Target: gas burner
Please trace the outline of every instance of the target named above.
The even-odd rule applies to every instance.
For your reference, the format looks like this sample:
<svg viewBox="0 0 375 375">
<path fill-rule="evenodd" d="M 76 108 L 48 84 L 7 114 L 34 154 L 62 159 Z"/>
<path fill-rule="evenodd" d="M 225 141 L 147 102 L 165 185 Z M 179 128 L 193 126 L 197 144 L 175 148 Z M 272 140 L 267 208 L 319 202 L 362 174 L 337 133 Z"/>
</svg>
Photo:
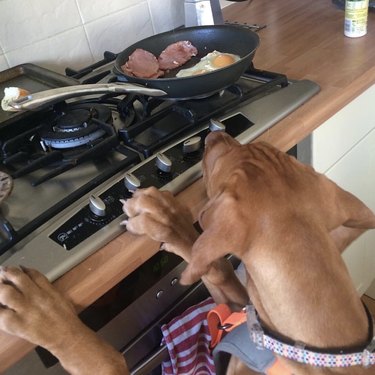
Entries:
<svg viewBox="0 0 375 375">
<path fill-rule="evenodd" d="M 89 144 L 103 137 L 106 133 L 103 127 L 99 126 L 99 122 L 104 123 L 112 123 L 112 112 L 108 107 L 98 104 L 84 104 L 67 105 L 61 113 L 57 113 L 53 119 L 41 133 L 40 135 L 42 147 L 47 151 L 47 147 L 55 149 L 61 149 L 74 148 Z"/>
<path fill-rule="evenodd" d="M 67 113 L 63 113 L 61 117 L 57 119 L 56 125 L 53 127 L 54 131 L 59 132 L 70 132 L 79 131 L 82 127 L 86 128 L 88 125 L 91 119 L 96 113 L 96 110 L 94 114 L 94 108 L 90 108 L 89 110 L 82 108 L 74 108 Z"/>
<path fill-rule="evenodd" d="M 39 171 L 30 184 L 36 186 L 74 168 L 82 163 L 100 159 L 113 152 L 120 145 L 112 114 L 112 108 L 102 104 L 82 102 L 70 104 L 62 102 L 55 106 L 53 111 L 45 112 L 41 123 L 5 141 L 1 146 L 2 163 L 9 171 L 13 178 L 18 178 L 34 172 Z"/>
</svg>

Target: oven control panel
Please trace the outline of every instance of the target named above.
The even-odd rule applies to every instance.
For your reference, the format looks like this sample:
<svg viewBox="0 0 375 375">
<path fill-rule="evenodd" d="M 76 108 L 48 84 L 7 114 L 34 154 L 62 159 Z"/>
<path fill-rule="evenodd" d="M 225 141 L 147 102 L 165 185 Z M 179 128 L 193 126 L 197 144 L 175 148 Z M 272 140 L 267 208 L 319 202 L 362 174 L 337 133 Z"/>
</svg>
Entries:
<svg viewBox="0 0 375 375">
<path fill-rule="evenodd" d="M 177 179 L 202 160 L 204 149 L 204 140 L 209 131 L 225 131 L 232 136 L 236 137 L 251 127 L 253 123 L 243 115 L 238 113 L 220 122 L 211 119 L 209 126 L 179 142 L 169 148 L 157 153 L 131 169 L 116 182 L 97 195 L 93 194 L 89 196 L 87 204 L 72 216 L 49 236 L 55 242 L 68 252 L 82 242 L 123 214 L 121 200 L 129 198 L 136 189 L 153 186 L 160 189 Z"/>
</svg>

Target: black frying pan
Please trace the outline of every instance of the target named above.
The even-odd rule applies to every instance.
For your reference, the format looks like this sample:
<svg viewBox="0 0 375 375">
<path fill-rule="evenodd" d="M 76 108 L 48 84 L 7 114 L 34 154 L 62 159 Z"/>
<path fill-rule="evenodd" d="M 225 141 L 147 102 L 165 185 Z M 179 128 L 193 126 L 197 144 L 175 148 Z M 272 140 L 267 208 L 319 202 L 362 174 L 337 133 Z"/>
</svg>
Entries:
<svg viewBox="0 0 375 375">
<path fill-rule="evenodd" d="M 118 75 L 120 80 L 132 82 L 153 88 L 161 89 L 167 93 L 169 98 L 188 98 L 206 95 L 224 88 L 236 82 L 243 73 L 250 65 L 259 44 L 259 38 L 256 33 L 242 26 L 230 25 L 214 25 L 212 26 L 199 26 L 179 29 L 155 35 L 140 41 L 127 48 L 117 56 L 115 64 L 115 74 Z M 153 79 L 146 79 L 129 76 L 122 71 L 121 66 L 127 62 L 129 57 L 135 49 L 140 48 L 153 53 L 157 58 L 168 45 L 183 40 L 189 40 L 197 49 L 199 54 L 181 67 L 170 71 L 168 74 L 161 78 Z M 240 61 L 221 69 L 205 74 L 189 77 L 176 78 L 175 75 L 181 69 L 190 67 L 197 63 L 202 57 L 213 50 L 240 55 Z"/>
</svg>

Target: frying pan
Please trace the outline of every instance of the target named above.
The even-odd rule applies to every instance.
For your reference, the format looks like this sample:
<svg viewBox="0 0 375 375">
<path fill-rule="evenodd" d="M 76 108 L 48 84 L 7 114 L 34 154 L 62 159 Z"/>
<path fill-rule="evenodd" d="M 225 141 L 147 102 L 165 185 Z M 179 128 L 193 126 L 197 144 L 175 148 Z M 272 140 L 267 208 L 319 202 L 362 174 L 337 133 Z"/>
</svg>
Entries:
<svg viewBox="0 0 375 375">
<path fill-rule="evenodd" d="M 259 38 L 257 34 L 244 26 L 236 25 L 213 25 L 211 26 L 198 26 L 179 29 L 155 35 L 137 42 L 118 54 L 115 63 L 114 72 L 120 81 L 126 81 L 140 84 L 144 86 L 165 91 L 168 97 L 178 99 L 204 96 L 224 88 L 236 82 L 243 73 L 250 65 L 259 44 Z M 167 46 L 174 42 L 189 40 L 198 49 L 198 54 L 181 67 L 172 70 L 162 78 L 147 79 L 129 76 L 120 68 L 128 61 L 130 55 L 138 48 L 146 50 L 158 57 Z M 193 66 L 204 56 L 213 50 L 240 55 L 240 60 L 226 67 L 204 74 L 188 77 L 175 77 L 178 71 Z"/>
</svg>

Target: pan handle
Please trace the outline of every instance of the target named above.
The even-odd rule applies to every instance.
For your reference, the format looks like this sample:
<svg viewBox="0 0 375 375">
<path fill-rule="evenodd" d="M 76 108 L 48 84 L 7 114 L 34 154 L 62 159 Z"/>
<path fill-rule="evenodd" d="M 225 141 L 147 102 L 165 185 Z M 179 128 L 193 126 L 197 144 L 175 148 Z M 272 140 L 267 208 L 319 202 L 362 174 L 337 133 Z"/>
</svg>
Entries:
<svg viewBox="0 0 375 375">
<path fill-rule="evenodd" d="M 104 83 L 102 84 L 87 84 L 63 87 L 47 90 L 29 95 L 10 101 L 9 105 L 17 111 L 35 110 L 48 104 L 52 104 L 70 98 L 94 94 L 107 93 L 123 94 L 132 93 L 142 94 L 152 96 L 161 96 L 166 95 L 166 92 L 158 89 L 148 88 L 141 85 L 130 83 Z"/>
</svg>

